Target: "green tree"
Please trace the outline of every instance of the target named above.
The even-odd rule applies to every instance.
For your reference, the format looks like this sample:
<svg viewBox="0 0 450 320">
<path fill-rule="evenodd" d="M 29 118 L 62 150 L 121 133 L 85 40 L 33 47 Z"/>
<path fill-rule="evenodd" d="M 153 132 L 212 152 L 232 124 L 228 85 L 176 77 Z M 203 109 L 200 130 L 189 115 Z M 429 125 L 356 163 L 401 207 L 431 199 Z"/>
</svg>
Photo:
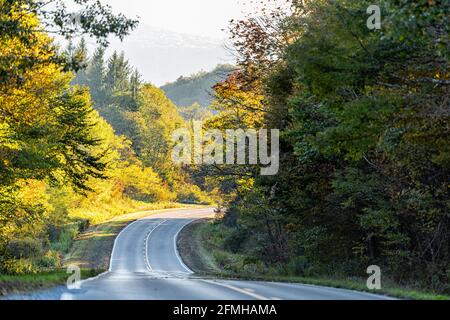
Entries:
<svg viewBox="0 0 450 320">
<path fill-rule="evenodd" d="M 161 174 L 167 176 L 171 168 L 170 161 L 172 146 L 173 142 L 171 137 L 173 131 L 183 126 L 184 122 L 178 113 L 176 107 L 165 95 L 163 91 L 151 85 L 144 85 L 140 92 L 139 105 L 139 110 L 135 116 L 135 121 L 137 122 L 139 130 L 139 138 L 138 153 L 144 164 L 151 167 Z"/>
<path fill-rule="evenodd" d="M 102 47 L 98 47 L 94 52 L 92 56 L 89 60 L 89 63 L 86 70 L 87 84 L 90 88 L 92 99 L 95 105 L 101 105 L 105 103 L 106 99 L 106 92 L 104 80 L 106 71 L 105 70 L 105 61 L 104 57 L 105 53 L 105 49 Z"/>
<path fill-rule="evenodd" d="M 89 82 L 88 74 L 86 69 L 89 64 L 88 50 L 86 41 L 83 37 L 79 43 L 75 50 L 73 55 L 74 57 L 73 59 L 79 62 L 81 67 L 81 69 L 77 71 L 76 76 L 73 82 L 74 85 L 85 86 L 87 86 Z"/>
<path fill-rule="evenodd" d="M 137 26 L 137 21 L 129 19 L 122 15 L 113 14 L 111 8 L 93 0 L 79 0 L 75 2 L 83 7 L 76 13 L 68 11 L 62 0 L 41 1 L 37 0 L 20 0 L 16 1 L 0 0 L 0 27 L 2 31 L 2 39 L 13 39 L 29 49 L 38 45 L 39 34 L 46 31 L 59 34 L 69 39 L 75 35 L 86 34 L 95 38 L 102 44 L 107 44 L 108 35 L 116 35 L 121 39 Z M 7 54 L 0 56 L 0 82 L 6 82 L 11 81 L 20 82 L 27 70 L 39 65 L 44 66 L 55 61 L 67 70 L 77 70 L 81 67 L 78 61 L 73 61 L 63 55 L 59 55 L 52 43 L 47 46 L 41 48 L 42 54 L 39 58 L 35 56 L 15 56 Z M 24 16 L 39 16 L 42 23 L 38 25 L 30 20 L 24 19 Z M 9 68 L 18 58 L 21 62 L 14 68 Z"/>
<path fill-rule="evenodd" d="M 124 53 L 119 54 L 115 51 L 110 58 L 107 63 L 106 73 L 105 78 L 105 82 L 106 88 L 111 95 L 119 95 L 124 92 L 128 92 L 130 88 L 130 84 L 131 66 L 130 68 L 129 63 L 125 58 Z"/>
</svg>

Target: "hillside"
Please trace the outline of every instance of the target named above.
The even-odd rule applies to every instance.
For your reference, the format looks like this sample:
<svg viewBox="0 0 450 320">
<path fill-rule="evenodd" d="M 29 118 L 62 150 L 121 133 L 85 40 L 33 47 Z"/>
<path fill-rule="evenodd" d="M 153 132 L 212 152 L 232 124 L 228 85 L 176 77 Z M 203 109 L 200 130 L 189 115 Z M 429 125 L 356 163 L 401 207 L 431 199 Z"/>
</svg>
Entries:
<svg viewBox="0 0 450 320">
<path fill-rule="evenodd" d="M 230 65 L 218 65 L 215 69 L 209 72 L 202 72 L 186 77 L 181 77 L 174 82 L 162 86 L 161 88 L 172 101 L 178 106 L 190 106 L 196 103 L 200 104 L 202 107 L 206 107 L 210 105 L 212 98 L 212 88 L 215 84 L 224 80 L 231 71 L 233 71 L 234 67 Z"/>
</svg>

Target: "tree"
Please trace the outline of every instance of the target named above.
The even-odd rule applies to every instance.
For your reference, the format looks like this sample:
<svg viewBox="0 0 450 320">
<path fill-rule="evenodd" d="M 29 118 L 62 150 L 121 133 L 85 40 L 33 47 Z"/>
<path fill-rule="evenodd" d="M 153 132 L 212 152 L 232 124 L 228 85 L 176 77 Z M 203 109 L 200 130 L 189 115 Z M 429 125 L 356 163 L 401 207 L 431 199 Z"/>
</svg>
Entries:
<svg viewBox="0 0 450 320">
<path fill-rule="evenodd" d="M 95 38 L 104 45 L 108 43 L 107 39 L 108 35 L 116 35 L 121 39 L 137 26 L 137 21 L 128 19 L 122 15 L 114 15 L 110 7 L 102 5 L 99 1 L 89 0 L 75 0 L 75 3 L 82 7 L 77 14 L 68 11 L 66 6 L 62 0 L 41 1 L 37 0 L 21 0 L 15 1 L 1 0 L 0 19 L 1 36 L 2 42 L 13 39 L 28 49 L 37 46 L 39 35 L 43 32 L 57 33 L 69 39 L 78 34 L 86 34 Z M 43 53 L 39 58 L 35 56 L 14 56 L 10 54 L 6 54 L 0 57 L 0 82 L 14 82 L 19 83 L 25 75 L 26 71 L 34 67 L 47 65 L 56 62 L 67 70 L 77 70 L 81 67 L 79 61 L 74 61 L 58 54 L 50 42 L 46 47 L 41 47 Z M 36 23 L 33 19 L 39 15 L 42 24 Z M 16 68 L 9 67 L 16 62 Z"/>
<path fill-rule="evenodd" d="M 27 33 L 27 40 L 23 34 L 5 33 L 0 34 L 0 65 L 3 77 L 0 83 L 0 248 L 0 264 L 2 269 L 9 264 L 2 259 L 9 257 L 5 252 L 7 245 L 19 230 L 31 237 L 38 237 L 44 232 L 42 221 L 47 213 L 46 200 L 44 193 L 47 185 L 68 185 L 81 194 L 90 191 L 89 180 L 103 178 L 107 164 L 103 154 L 96 151 L 100 142 L 94 129 L 95 123 L 89 95 L 85 89 L 70 86 L 72 75 L 63 71 L 59 62 L 48 58 L 58 56 L 50 38 L 44 33 Z M 15 21 L 17 29 L 36 29 L 40 27 L 38 19 L 32 14 L 7 7 L 8 12 L 1 11 L 1 21 Z M 16 268 L 13 261 L 10 270 L 22 270 L 20 265 Z M 28 266 L 25 261 L 25 270 L 30 270 Z"/>
<path fill-rule="evenodd" d="M 212 87 L 218 83 L 226 79 L 228 75 L 235 71 L 235 67 L 231 65 L 219 65 L 209 72 L 200 72 L 191 76 L 178 78 L 175 82 L 166 84 L 161 88 L 170 99 L 179 107 L 186 107 L 197 103 L 205 110 L 211 105 L 213 98 L 213 92 Z"/>
<path fill-rule="evenodd" d="M 82 38 L 79 43 L 74 52 L 73 57 L 72 59 L 77 61 L 80 63 L 81 69 L 77 71 L 76 76 L 73 82 L 74 85 L 85 86 L 87 86 L 89 82 L 88 75 L 86 69 L 89 64 L 88 50 L 87 45 L 85 38 Z"/>
<path fill-rule="evenodd" d="M 0 102 L 1 126 L 3 130 L 2 155 L 1 159 L 2 167 L 2 186 L 14 185 L 18 179 L 40 179 L 49 178 L 53 180 L 59 180 L 58 175 L 66 178 L 78 188 L 86 188 L 84 183 L 89 176 L 101 176 L 102 164 L 99 158 L 92 156 L 89 151 L 97 142 L 91 135 L 92 124 L 88 118 L 92 110 L 87 92 L 81 89 L 73 89 L 69 87 L 70 76 L 60 71 L 60 66 L 52 62 L 44 66 L 39 65 L 27 71 L 26 76 L 21 79 L 22 84 L 18 88 L 16 83 L 3 83 L 0 87 Z M 34 38 L 35 48 L 24 47 L 21 42 L 17 42 L 15 38 L 3 39 L 2 44 L 2 51 L 21 56 L 29 55 L 37 59 L 51 44 L 51 40 L 42 33 Z M 28 14 L 22 18 L 27 25 L 32 24 L 38 26 L 37 20 Z M 9 67 L 14 68 L 15 64 L 20 65 L 22 61 L 19 60 Z"/>
<path fill-rule="evenodd" d="M 104 60 L 105 49 L 102 47 L 98 47 L 93 54 L 89 61 L 86 72 L 87 82 L 91 92 L 91 96 L 93 101 L 95 105 L 101 105 L 106 103 L 105 78 L 105 58 Z"/>
<path fill-rule="evenodd" d="M 130 88 L 130 81 L 131 69 L 128 62 L 125 58 L 124 53 L 119 54 L 115 51 L 107 63 L 107 68 L 106 72 L 105 81 L 106 89 L 113 95 L 119 95 L 123 92 L 128 92 Z"/>
<path fill-rule="evenodd" d="M 141 89 L 143 83 L 141 77 L 142 77 L 138 70 L 135 68 L 130 77 L 130 89 L 131 97 L 130 95 L 132 105 L 128 108 L 132 111 L 137 111 L 138 107 L 138 103 L 139 93 Z"/>
<path fill-rule="evenodd" d="M 173 131 L 179 128 L 185 123 L 178 113 L 175 105 L 164 95 L 163 91 L 151 85 L 144 85 L 140 92 L 139 105 L 139 110 L 134 117 L 139 129 L 139 144 L 137 147 L 138 153 L 144 164 L 151 167 L 163 176 L 168 174 L 170 170 L 170 160 L 173 141 L 172 136 Z"/>
</svg>

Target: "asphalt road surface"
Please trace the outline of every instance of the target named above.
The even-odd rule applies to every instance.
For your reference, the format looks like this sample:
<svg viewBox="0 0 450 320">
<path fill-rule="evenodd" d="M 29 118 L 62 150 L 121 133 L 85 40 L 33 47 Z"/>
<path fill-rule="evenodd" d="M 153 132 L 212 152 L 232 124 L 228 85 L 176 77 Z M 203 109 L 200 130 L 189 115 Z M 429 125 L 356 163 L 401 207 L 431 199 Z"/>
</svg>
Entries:
<svg viewBox="0 0 450 320">
<path fill-rule="evenodd" d="M 269 282 L 224 280 L 200 278 L 185 266 L 177 251 L 176 240 L 181 229 L 192 221 L 212 215 L 213 209 L 195 209 L 190 210 L 174 210 L 151 216 L 132 223 L 119 234 L 115 242 L 111 258 L 109 271 L 95 278 L 83 281 L 79 290 L 69 290 L 65 287 L 60 287 L 32 294 L 12 296 L 8 299 L 61 300 L 256 300 L 369 300 L 390 299 L 384 296 L 347 290 L 307 285 Z"/>
</svg>

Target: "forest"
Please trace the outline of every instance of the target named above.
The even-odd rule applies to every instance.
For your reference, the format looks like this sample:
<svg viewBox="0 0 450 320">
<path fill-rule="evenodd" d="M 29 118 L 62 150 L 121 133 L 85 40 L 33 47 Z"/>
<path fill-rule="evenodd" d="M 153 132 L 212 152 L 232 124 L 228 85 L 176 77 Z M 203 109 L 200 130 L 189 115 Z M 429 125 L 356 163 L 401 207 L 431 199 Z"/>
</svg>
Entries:
<svg viewBox="0 0 450 320">
<path fill-rule="evenodd" d="M 123 54 L 114 53 L 107 59 L 105 53 L 108 35 L 123 37 L 133 29 L 138 22 L 112 13 L 109 8 L 87 1 L 80 2 L 87 4 L 81 25 L 70 28 L 71 14 L 63 8 L 47 12 L 43 1 L 8 1 L 2 0 L 0 14 L 1 31 L 0 40 L 0 274 L 31 274 L 60 268 L 76 237 L 88 228 L 116 216 L 138 210 L 173 207 L 179 203 L 211 203 L 211 196 L 193 184 L 187 172 L 170 164 L 171 131 L 186 124 L 172 102 L 155 86 L 143 83 L 138 72 L 130 66 Z M 76 45 L 71 39 L 77 33 L 98 39 L 98 48 L 90 54 L 83 38 Z M 69 40 L 67 48 L 60 48 L 48 32 L 50 28 Z"/>
<path fill-rule="evenodd" d="M 209 231 L 215 234 L 204 239 L 216 239 L 223 251 L 216 254 L 220 265 L 236 273 L 293 275 L 312 277 L 364 277 L 368 266 L 379 265 L 385 278 L 396 283 L 448 294 L 450 289 L 450 131 L 449 127 L 450 113 L 449 31 L 450 3 L 446 1 L 378 1 L 382 13 L 380 30 L 367 27 L 369 1 L 316 1 L 292 1 L 292 12 L 266 9 L 243 20 L 231 21 L 230 34 L 238 58 L 238 70 L 216 86 L 213 107 L 220 113 L 207 121 L 207 128 L 276 128 L 281 130 L 280 173 L 265 178 L 255 167 L 229 166 L 205 168 L 206 174 L 214 175 L 226 195 L 224 205 L 228 209 L 221 222 Z"/>
<path fill-rule="evenodd" d="M 365 277 L 368 265 L 378 265 L 391 282 L 450 295 L 450 72 L 448 59 L 450 51 L 450 3 L 446 1 L 380 0 L 378 4 L 382 13 L 380 29 L 368 28 L 370 0 L 288 0 L 290 11 L 268 6 L 244 19 L 230 21 L 229 34 L 237 66 L 220 66 L 210 74 L 202 73 L 159 88 L 143 81 L 139 71 L 132 67 L 123 53 L 105 54 L 108 36 L 126 37 L 139 23 L 88 0 L 78 0 L 85 5 L 80 25 L 71 29 L 69 12 L 63 6 L 43 11 L 44 0 L 0 1 L 0 249 L 0 274 L 24 274 L 59 268 L 75 237 L 91 225 L 131 211 L 144 209 L 152 204 L 164 207 L 176 203 L 214 204 L 224 210 L 208 231 L 221 244 L 220 263 L 223 268 L 239 273 L 292 275 L 314 277 Z M 211 165 L 177 166 L 171 163 L 172 134 L 177 128 L 192 127 L 192 120 L 204 120 L 204 130 L 249 129 L 280 129 L 280 171 L 274 176 L 262 176 L 258 165 Z M 98 48 L 90 53 L 84 40 L 70 41 L 79 34 L 98 39 Z M 52 39 L 53 32 L 67 38 L 70 44 L 62 49 Z M 209 93 L 202 91 L 206 85 L 212 88 Z"/>
</svg>

